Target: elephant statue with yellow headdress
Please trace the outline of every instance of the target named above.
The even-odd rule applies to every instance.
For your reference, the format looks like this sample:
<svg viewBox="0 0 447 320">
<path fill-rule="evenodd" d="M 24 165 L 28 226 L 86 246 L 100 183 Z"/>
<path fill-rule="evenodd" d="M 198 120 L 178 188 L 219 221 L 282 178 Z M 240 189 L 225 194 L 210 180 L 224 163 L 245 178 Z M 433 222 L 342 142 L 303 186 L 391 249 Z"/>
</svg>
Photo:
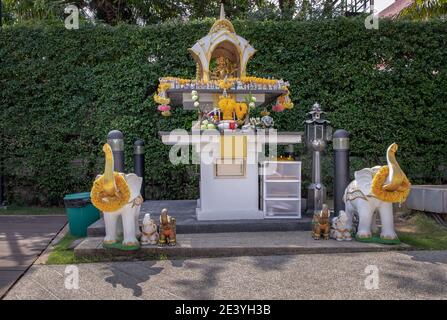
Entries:
<svg viewBox="0 0 447 320">
<path fill-rule="evenodd" d="M 394 226 L 393 207 L 393 203 L 403 203 L 409 195 L 411 184 L 397 162 L 395 155 L 398 149 L 398 145 L 394 143 L 387 148 L 387 165 L 370 168 L 366 168 L 355 172 L 355 180 L 350 183 L 345 191 L 343 199 L 346 205 L 346 213 L 349 218 L 349 227 L 352 227 L 353 216 L 357 216 L 358 220 L 357 237 L 358 240 L 367 240 L 372 238 L 372 230 L 375 223 L 375 213 L 379 212 L 381 223 L 381 230 L 380 239 L 387 241 L 398 241 Z"/>
<path fill-rule="evenodd" d="M 102 147 L 105 154 L 105 169 L 104 174 L 98 175 L 93 185 L 91 192 L 91 198 L 93 205 L 103 212 L 106 234 L 103 244 L 106 247 L 111 247 L 129 250 L 139 248 L 140 245 L 137 239 L 140 235 L 139 223 L 138 222 L 141 205 L 143 200 L 140 194 L 142 178 L 133 173 L 127 174 L 119 173 L 113 171 L 113 154 L 110 146 L 106 144 Z M 123 238 L 122 243 L 118 243 L 122 233 Z"/>
</svg>

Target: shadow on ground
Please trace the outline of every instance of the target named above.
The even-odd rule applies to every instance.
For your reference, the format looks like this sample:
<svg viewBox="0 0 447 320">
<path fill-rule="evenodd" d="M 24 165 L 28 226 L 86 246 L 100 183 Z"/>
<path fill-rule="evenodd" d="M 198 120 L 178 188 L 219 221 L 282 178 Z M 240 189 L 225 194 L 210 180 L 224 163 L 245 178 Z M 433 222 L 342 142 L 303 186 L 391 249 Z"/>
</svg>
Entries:
<svg viewBox="0 0 447 320">
<path fill-rule="evenodd" d="M 162 272 L 163 268 L 154 266 L 158 261 L 147 261 L 146 272 L 135 272 L 134 268 L 130 265 L 125 264 L 124 267 L 120 264 L 120 268 L 115 264 L 110 264 L 108 269 L 114 274 L 105 278 L 105 281 L 111 284 L 115 289 L 119 285 L 125 288 L 132 289 L 134 297 L 140 297 L 143 293 L 143 288 L 139 285 L 148 281 L 151 277 L 156 275 Z M 127 265 L 130 268 L 126 268 Z"/>
</svg>

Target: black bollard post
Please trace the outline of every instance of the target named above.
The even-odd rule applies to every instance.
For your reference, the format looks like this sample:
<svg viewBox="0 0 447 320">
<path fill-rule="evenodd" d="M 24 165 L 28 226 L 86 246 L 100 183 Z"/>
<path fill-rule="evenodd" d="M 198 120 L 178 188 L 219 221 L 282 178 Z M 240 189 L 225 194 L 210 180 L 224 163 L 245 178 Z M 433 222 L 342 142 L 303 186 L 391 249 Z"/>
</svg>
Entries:
<svg viewBox="0 0 447 320">
<path fill-rule="evenodd" d="M 4 189 L 4 178 L 1 172 L 0 173 L 0 209 L 5 208 Z"/>
<path fill-rule="evenodd" d="M 346 130 L 340 129 L 335 132 L 333 136 L 334 162 L 334 216 L 337 216 L 340 210 L 345 210 L 345 205 L 343 201 L 343 196 L 344 192 L 350 181 L 349 162 L 349 134 Z"/>
<path fill-rule="evenodd" d="M 134 173 L 138 176 L 143 178 L 141 189 L 140 193 L 144 200 L 145 196 L 145 189 L 144 168 L 144 141 L 141 139 L 139 139 L 135 141 L 134 146 L 134 151 L 133 155 L 134 163 Z"/>
<path fill-rule="evenodd" d="M 5 209 L 6 207 L 5 191 L 4 182 L 4 163 L 3 158 L 4 157 L 0 156 L 0 209 Z"/>
<path fill-rule="evenodd" d="M 125 170 L 124 166 L 125 162 L 124 155 L 124 139 L 122 132 L 121 132 L 117 130 L 114 130 L 109 132 L 107 138 L 107 142 L 110 146 L 112 150 L 114 159 L 114 171 L 123 173 Z"/>
</svg>

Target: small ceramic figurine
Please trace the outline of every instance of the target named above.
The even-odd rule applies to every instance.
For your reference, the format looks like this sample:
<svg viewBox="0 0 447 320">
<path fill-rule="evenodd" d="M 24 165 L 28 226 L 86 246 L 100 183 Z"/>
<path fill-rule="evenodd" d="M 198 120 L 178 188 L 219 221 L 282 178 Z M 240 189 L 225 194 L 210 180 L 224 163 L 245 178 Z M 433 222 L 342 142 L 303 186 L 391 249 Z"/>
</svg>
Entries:
<svg viewBox="0 0 447 320">
<path fill-rule="evenodd" d="M 154 245 L 158 243 L 159 236 L 157 230 L 157 226 L 154 220 L 152 219 L 151 218 L 150 214 L 145 214 L 143 221 L 143 224 L 141 242 L 143 244 L 150 244 Z"/>
<path fill-rule="evenodd" d="M 261 117 L 261 122 L 264 128 L 268 128 L 273 127 L 274 122 L 273 118 L 268 115 Z"/>
<path fill-rule="evenodd" d="M 324 240 L 329 240 L 330 228 L 330 212 L 328 206 L 324 203 L 321 211 L 314 214 L 312 222 L 313 227 L 312 236 L 315 240 L 320 240 L 320 239 L 322 235 Z"/>
<path fill-rule="evenodd" d="M 332 223 L 332 225 L 330 233 L 330 237 L 338 241 L 350 241 L 352 240 L 351 235 L 351 228 L 348 226 L 352 224 L 353 223 L 349 223 L 349 218 L 346 213 L 345 211 L 341 210 L 339 213 L 338 217 L 333 218 Z"/>
<path fill-rule="evenodd" d="M 173 246 L 177 245 L 176 244 L 176 219 L 168 215 L 168 211 L 165 207 L 161 212 L 160 219 L 159 242 L 159 245 L 163 245 L 167 244 Z"/>
</svg>

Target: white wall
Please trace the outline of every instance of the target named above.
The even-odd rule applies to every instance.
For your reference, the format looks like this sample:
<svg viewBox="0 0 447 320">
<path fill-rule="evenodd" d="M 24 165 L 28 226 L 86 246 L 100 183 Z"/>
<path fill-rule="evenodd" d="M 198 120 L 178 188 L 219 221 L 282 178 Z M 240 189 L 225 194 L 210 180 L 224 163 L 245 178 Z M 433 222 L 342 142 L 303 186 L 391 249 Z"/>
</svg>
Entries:
<svg viewBox="0 0 447 320">
<path fill-rule="evenodd" d="M 375 4 L 375 8 L 373 9 L 377 10 L 376 13 L 378 13 L 380 12 L 389 6 L 396 1 L 392 0 L 375 0 L 374 2 Z"/>
</svg>

